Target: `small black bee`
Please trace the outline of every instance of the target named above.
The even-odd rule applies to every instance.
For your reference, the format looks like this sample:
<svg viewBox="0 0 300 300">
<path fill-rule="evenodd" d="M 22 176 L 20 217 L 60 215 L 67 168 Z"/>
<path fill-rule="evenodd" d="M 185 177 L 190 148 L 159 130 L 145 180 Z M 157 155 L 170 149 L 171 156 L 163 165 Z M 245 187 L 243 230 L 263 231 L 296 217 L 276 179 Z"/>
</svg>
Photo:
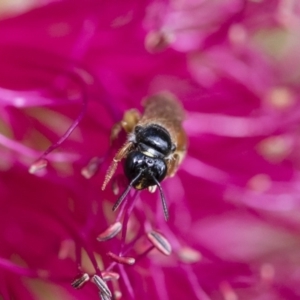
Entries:
<svg viewBox="0 0 300 300">
<path fill-rule="evenodd" d="M 112 163 L 107 172 L 102 188 L 103 191 L 107 184 L 112 177 L 116 170 L 118 162 L 125 158 L 124 167 L 124 172 L 130 183 L 127 188 L 113 206 L 113 211 L 116 210 L 125 198 L 132 187 L 139 190 L 148 188 L 153 193 L 158 186 L 160 192 L 165 219 L 167 220 L 169 215 L 164 195 L 160 183 L 164 178 L 173 176 L 176 172 L 185 155 L 187 142 L 186 135 L 182 127 L 182 122 L 184 119 L 184 111 L 178 100 L 172 95 L 168 93 L 163 93 L 147 98 L 144 103 L 145 110 L 143 116 L 136 110 L 130 110 L 125 113 L 122 121 L 116 124 L 112 131 L 112 141 L 117 137 L 122 128 L 128 133 L 127 141 L 115 156 Z"/>
</svg>

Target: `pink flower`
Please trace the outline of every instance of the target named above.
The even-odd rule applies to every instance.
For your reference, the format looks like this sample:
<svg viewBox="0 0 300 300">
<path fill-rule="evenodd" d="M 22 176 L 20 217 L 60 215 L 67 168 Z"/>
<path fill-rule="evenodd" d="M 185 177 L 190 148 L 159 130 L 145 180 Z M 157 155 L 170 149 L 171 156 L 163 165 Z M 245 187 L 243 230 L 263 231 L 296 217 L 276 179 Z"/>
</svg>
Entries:
<svg viewBox="0 0 300 300">
<path fill-rule="evenodd" d="M 0 151 L 1 239 L 0 260 L 0 294 L 3 299 L 100 299 L 141 299 L 197 299 L 206 300 L 265 299 L 299 299 L 299 241 L 299 121 L 299 3 L 292 0 L 236 1 L 84 1 L 60 1 L 38 1 L 26 12 L 5 14 L 0 22 Z M 133 108 L 142 111 L 142 98 L 167 91 L 182 101 L 187 116 L 184 124 L 189 140 L 187 156 L 174 177 L 162 182 L 171 217 L 165 223 L 159 193 L 132 191 L 124 204 L 114 213 L 111 209 L 126 183 L 121 166 L 105 191 L 100 190 L 106 170 L 119 147 L 109 145 L 110 131 L 126 110 Z M 94 166 L 99 171 L 87 180 L 81 173 Z M 46 167 L 30 174 L 27 169 L 36 161 Z M 50 144 L 50 150 L 48 156 L 42 155 Z"/>
</svg>

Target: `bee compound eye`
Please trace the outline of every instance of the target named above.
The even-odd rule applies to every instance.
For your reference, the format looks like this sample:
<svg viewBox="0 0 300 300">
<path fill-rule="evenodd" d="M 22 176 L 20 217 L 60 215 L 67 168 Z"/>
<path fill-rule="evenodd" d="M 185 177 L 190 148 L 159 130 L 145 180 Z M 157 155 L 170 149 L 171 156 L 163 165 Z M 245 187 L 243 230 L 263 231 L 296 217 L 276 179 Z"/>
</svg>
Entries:
<svg viewBox="0 0 300 300">
<path fill-rule="evenodd" d="M 124 170 L 126 177 L 130 180 L 131 180 L 136 177 L 143 168 L 143 166 L 145 163 L 143 159 L 143 155 L 139 152 L 138 151 L 134 151 L 129 154 L 124 163 Z"/>
<path fill-rule="evenodd" d="M 151 169 L 155 177 L 159 182 L 163 180 L 165 178 L 167 171 L 167 167 L 165 162 L 161 159 L 156 159 Z"/>
</svg>

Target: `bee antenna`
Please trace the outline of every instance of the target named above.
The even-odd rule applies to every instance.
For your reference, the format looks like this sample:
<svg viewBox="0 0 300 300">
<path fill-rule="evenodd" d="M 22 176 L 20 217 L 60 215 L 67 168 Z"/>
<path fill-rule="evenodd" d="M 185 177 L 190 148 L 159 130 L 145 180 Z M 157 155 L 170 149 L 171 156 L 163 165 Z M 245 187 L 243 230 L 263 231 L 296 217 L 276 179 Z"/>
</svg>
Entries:
<svg viewBox="0 0 300 300">
<path fill-rule="evenodd" d="M 131 181 L 126 189 L 115 203 L 112 209 L 113 211 L 117 210 L 117 209 L 124 200 L 128 194 L 133 185 L 139 178 L 142 174 L 143 171 L 142 171 Z"/>
<path fill-rule="evenodd" d="M 152 175 L 151 176 L 155 182 L 159 189 L 160 193 L 160 195 L 162 203 L 164 215 L 166 221 L 168 221 L 169 217 L 169 214 L 167 206 L 165 197 L 161 186 L 158 180 Z"/>
</svg>

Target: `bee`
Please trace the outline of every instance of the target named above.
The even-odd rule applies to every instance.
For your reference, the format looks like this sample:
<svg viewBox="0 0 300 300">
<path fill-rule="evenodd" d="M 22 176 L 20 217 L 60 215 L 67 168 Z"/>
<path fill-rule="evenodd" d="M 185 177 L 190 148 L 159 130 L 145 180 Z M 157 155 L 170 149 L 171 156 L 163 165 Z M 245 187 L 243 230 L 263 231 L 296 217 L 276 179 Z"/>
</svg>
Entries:
<svg viewBox="0 0 300 300">
<path fill-rule="evenodd" d="M 186 153 L 187 145 L 187 137 L 182 125 L 185 116 L 183 108 L 180 102 L 170 93 L 165 92 L 148 97 L 143 103 L 144 113 L 141 115 L 135 108 L 125 112 L 122 121 L 114 125 L 111 136 L 111 141 L 115 140 L 123 128 L 128 135 L 126 142 L 116 154 L 107 172 L 102 187 L 103 191 L 116 171 L 118 163 L 124 160 L 123 168 L 125 175 L 129 181 L 128 187 L 126 189 L 114 204 L 113 211 L 117 209 L 126 197 L 132 187 L 138 190 L 148 189 L 150 192 L 154 192 L 158 186 L 160 193 L 165 220 L 168 220 L 169 216 L 168 210 L 164 194 L 160 184 L 165 178 L 174 176 Z"/>
</svg>

